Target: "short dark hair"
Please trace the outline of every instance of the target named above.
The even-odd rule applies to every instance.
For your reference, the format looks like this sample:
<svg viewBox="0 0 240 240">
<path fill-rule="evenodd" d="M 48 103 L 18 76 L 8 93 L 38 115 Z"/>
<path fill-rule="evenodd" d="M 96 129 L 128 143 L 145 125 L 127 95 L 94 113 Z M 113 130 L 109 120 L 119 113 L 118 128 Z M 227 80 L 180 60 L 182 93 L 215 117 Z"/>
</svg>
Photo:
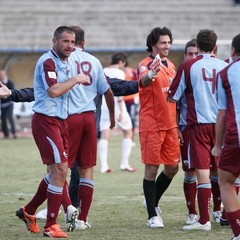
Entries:
<svg viewBox="0 0 240 240">
<path fill-rule="evenodd" d="M 217 39 L 217 35 L 213 30 L 207 29 L 201 29 L 197 35 L 197 38 L 196 38 L 198 46 L 201 51 L 208 52 L 212 52 L 213 50 L 216 45 Z"/>
<path fill-rule="evenodd" d="M 61 38 L 61 34 L 64 32 L 73 33 L 75 32 L 68 26 L 61 26 L 57 28 L 54 33 L 54 38 L 58 39 Z"/>
<path fill-rule="evenodd" d="M 83 42 L 85 38 L 85 33 L 83 29 L 78 26 L 70 26 L 71 28 L 74 32 L 76 36 L 75 39 L 75 44 L 78 45 L 82 45 Z"/>
<path fill-rule="evenodd" d="M 184 51 L 186 55 L 187 53 L 187 49 L 190 47 L 197 47 L 197 43 L 196 39 L 191 39 L 193 40 L 188 41 L 185 46 L 185 50 Z"/>
<path fill-rule="evenodd" d="M 116 52 L 118 53 L 113 54 L 111 60 L 111 64 L 117 64 L 121 61 L 125 62 L 126 64 L 127 60 L 127 57 L 124 53 L 120 52 Z"/>
<path fill-rule="evenodd" d="M 172 45 L 173 39 L 171 30 L 166 27 L 160 28 L 161 27 L 157 27 L 153 29 L 152 29 L 150 33 L 147 37 L 146 43 L 147 49 L 145 49 L 149 52 L 152 52 L 152 46 L 154 46 L 157 42 L 158 41 L 160 36 L 163 36 L 168 35 L 170 39 Z"/>
<path fill-rule="evenodd" d="M 235 50 L 238 55 L 240 55 L 240 34 L 239 34 L 235 36 L 232 41 L 232 45 L 231 43 L 232 46 Z"/>
</svg>

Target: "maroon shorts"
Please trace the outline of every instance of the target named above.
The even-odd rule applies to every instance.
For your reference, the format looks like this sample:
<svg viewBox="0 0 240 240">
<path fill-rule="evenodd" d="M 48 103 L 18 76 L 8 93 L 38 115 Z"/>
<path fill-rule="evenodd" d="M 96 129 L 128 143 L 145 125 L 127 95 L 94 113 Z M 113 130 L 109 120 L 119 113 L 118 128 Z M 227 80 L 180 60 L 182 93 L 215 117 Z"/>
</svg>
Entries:
<svg viewBox="0 0 240 240">
<path fill-rule="evenodd" d="M 188 129 L 187 127 L 183 130 L 182 134 L 184 142 L 182 145 L 180 145 L 181 156 L 182 166 L 183 171 L 194 171 L 194 169 L 188 167 Z"/>
<path fill-rule="evenodd" d="M 32 133 L 35 141 L 40 153 L 43 163 L 48 165 L 56 163 L 63 163 L 68 161 L 68 131 L 67 124 L 66 120 L 63 120 L 55 117 L 51 117 L 38 113 L 34 113 L 32 120 Z"/>
<path fill-rule="evenodd" d="M 224 146 L 222 149 L 222 151 L 219 159 L 219 163 L 218 167 L 222 170 L 232 173 L 235 177 L 238 177 L 240 173 L 240 150 L 239 146 L 235 146 L 225 145 Z"/>
<path fill-rule="evenodd" d="M 96 165 L 97 146 L 97 142 L 96 123 L 93 110 L 89 112 L 84 112 L 80 114 L 69 115 L 67 119 L 69 130 L 69 167 L 72 168 L 75 161 L 77 161 L 77 165 L 84 169 L 92 167 Z"/>
<path fill-rule="evenodd" d="M 189 166 L 190 168 L 203 169 L 209 169 L 211 168 L 213 170 L 217 169 L 217 158 L 216 158 L 211 155 L 211 151 L 215 144 L 215 124 L 200 124 L 202 125 L 198 125 L 190 126 L 188 130 L 188 154 Z"/>
</svg>

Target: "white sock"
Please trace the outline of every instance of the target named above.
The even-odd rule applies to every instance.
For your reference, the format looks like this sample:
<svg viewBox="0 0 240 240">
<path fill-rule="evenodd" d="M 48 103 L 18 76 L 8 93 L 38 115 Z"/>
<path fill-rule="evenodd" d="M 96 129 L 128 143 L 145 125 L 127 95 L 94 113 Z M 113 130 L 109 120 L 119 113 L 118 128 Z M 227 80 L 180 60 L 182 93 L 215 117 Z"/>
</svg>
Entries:
<svg viewBox="0 0 240 240">
<path fill-rule="evenodd" d="M 130 138 L 123 138 L 122 143 L 122 157 L 120 167 L 121 169 L 128 168 L 130 167 L 129 162 L 129 157 L 131 153 L 132 145 L 132 139 Z"/>
<path fill-rule="evenodd" d="M 100 171 L 103 172 L 107 171 L 109 168 L 107 161 L 108 155 L 108 141 L 103 139 L 100 139 L 98 143 L 99 149 L 99 153 L 100 167 Z"/>
</svg>

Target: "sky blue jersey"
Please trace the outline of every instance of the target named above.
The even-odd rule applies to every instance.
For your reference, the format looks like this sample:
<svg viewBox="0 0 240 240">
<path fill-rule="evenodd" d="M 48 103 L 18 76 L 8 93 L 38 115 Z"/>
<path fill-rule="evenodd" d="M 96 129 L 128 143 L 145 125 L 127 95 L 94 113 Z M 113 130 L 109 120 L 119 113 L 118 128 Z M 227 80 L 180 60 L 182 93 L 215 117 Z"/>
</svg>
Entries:
<svg viewBox="0 0 240 240">
<path fill-rule="evenodd" d="M 90 80 L 90 84 L 77 84 L 70 90 L 69 101 L 69 115 L 76 114 L 83 112 L 90 111 L 96 111 L 96 106 L 94 100 L 98 92 L 101 95 L 105 93 L 110 87 L 108 83 L 101 64 L 99 60 L 95 57 L 79 48 L 75 48 L 77 49 L 70 55 L 69 61 L 71 68 L 72 75 L 74 76 L 81 73 L 87 75 Z"/>
<path fill-rule="evenodd" d="M 68 61 L 62 61 L 57 55 L 53 49 L 51 49 L 46 53 L 41 56 L 36 65 L 34 75 L 34 88 L 35 102 L 33 106 L 33 111 L 49 116 L 53 117 L 57 117 L 61 119 L 66 119 L 68 115 L 68 93 L 58 97 L 52 98 L 49 96 L 47 91 L 49 87 L 50 87 L 58 82 L 64 82 L 68 79 L 72 77 L 71 75 Z"/>
<path fill-rule="evenodd" d="M 200 54 L 194 59 L 186 61 L 181 64 L 173 81 L 171 85 L 168 93 L 169 97 L 175 100 L 179 101 L 181 97 L 185 94 L 186 98 L 187 109 L 186 116 L 186 121 L 187 125 L 204 124 L 212 123 L 216 123 L 217 114 L 218 108 L 217 109 L 216 88 L 216 83 L 217 73 L 225 67 L 227 63 L 217 58 L 210 54 Z"/>
</svg>

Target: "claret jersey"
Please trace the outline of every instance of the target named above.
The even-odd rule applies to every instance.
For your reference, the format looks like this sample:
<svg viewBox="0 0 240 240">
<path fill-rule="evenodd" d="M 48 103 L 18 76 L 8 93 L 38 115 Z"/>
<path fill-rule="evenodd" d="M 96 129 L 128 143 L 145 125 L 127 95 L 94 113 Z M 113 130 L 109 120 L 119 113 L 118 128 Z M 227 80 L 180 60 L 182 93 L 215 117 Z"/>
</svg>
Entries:
<svg viewBox="0 0 240 240">
<path fill-rule="evenodd" d="M 177 101 L 179 101 L 183 94 L 186 94 L 186 102 L 187 106 L 186 121 L 187 125 L 214 123 L 216 122 L 217 114 L 216 84 L 217 73 L 225 67 L 227 63 L 221 60 L 216 58 L 210 54 L 201 54 L 194 59 L 187 61 L 183 62 L 179 68 L 169 90 L 168 95 L 171 98 Z"/>
<path fill-rule="evenodd" d="M 217 83 L 218 107 L 218 109 L 227 110 L 226 117 L 226 130 L 224 144 L 240 147 L 240 100 L 239 102 L 240 94 L 240 59 L 238 59 L 220 72 L 218 76 Z"/>
</svg>

